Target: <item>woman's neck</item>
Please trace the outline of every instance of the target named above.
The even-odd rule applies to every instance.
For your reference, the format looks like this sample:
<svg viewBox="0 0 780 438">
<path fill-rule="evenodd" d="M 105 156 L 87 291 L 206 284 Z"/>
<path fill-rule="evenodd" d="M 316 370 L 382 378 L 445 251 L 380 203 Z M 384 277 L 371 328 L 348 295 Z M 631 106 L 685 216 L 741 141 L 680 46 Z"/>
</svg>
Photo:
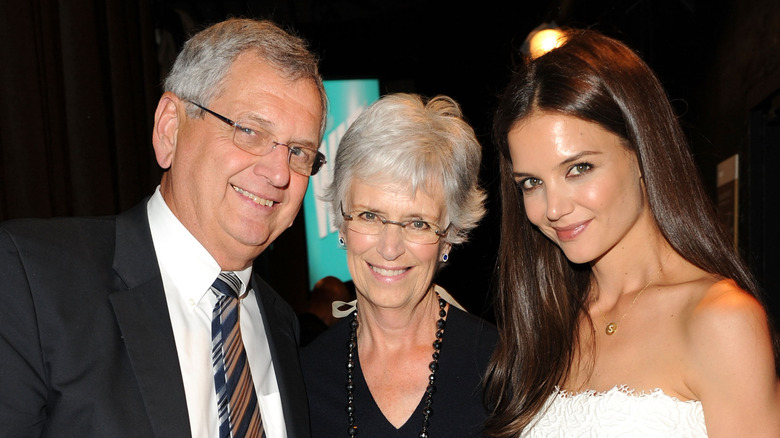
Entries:
<svg viewBox="0 0 780 438">
<path fill-rule="evenodd" d="M 643 246 L 629 245 L 613 248 L 610 252 L 592 264 L 592 281 L 590 298 L 592 302 L 598 301 L 604 303 L 608 306 L 613 305 L 624 295 L 633 294 L 642 289 L 650 282 L 658 281 L 662 275 L 662 268 L 672 256 L 674 251 L 668 243 L 660 236 L 647 236 Z"/>
<path fill-rule="evenodd" d="M 359 350 L 363 352 L 376 351 L 392 352 L 422 346 L 429 347 L 436 329 L 436 322 L 439 317 L 438 295 L 431 289 L 420 301 L 409 307 L 389 309 L 376 307 L 364 302 L 359 297 L 357 306 L 358 314 L 358 340 Z"/>
</svg>

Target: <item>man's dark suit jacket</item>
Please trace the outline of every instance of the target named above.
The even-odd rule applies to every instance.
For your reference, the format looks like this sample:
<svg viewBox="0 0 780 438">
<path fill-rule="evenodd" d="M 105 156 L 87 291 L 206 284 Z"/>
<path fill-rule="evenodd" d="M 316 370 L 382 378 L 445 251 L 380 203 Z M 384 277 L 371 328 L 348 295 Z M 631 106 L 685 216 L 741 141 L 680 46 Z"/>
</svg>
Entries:
<svg viewBox="0 0 780 438">
<path fill-rule="evenodd" d="M 191 437 L 182 377 L 161 277 L 148 223 L 146 206 L 144 202 L 131 210 L 116 217 L 51 219 L 9 221 L 0 225 L 0 437 Z M 289 438 L 308 437 L 308 408 L 297 352 L 297 321 L 291 307 L 255 274 L 251 283 L 258 297 L 278 382 Z"/>
</svg>

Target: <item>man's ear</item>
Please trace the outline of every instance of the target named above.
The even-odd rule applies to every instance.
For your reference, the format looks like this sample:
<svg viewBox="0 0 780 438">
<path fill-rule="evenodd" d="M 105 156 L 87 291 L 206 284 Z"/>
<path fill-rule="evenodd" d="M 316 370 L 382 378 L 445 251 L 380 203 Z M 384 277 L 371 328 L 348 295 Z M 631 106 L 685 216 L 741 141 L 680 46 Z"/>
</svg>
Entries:
<svg viewBox="0 0 780 438">
<path fill-rule="evenodd" d="M 180 118 L 185 116 L 184 107 L 182 106 L 187 104 L 171 92 L 165 92 L 160 99 L 155 114 L 153 133 L 152 140 L 157 162 L 162 169 L 168 169 L 172 162 L 176 150 L 178 130 L 181 121 Z"/>
</svg>

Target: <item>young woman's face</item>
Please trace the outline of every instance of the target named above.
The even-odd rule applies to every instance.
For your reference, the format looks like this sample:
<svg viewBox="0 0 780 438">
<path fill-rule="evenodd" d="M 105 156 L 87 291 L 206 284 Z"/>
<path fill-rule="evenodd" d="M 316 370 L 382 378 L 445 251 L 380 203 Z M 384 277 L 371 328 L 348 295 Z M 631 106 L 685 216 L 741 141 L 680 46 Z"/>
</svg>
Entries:
<svg viewBox="0 0 780 438">
<path fill-rule="evenodd" d="M 553 113 L 537 113 L 519 122 L 509 133 L 508 140 L 515 181 L 523 194 L 523 201 L 528 219 L 562 249 L 568 259 L 575 263 L 587 263 L 599 259 L 617 246 L 629 249 L 640 242 L 652 221 L 646 199 L 640 170 L 635 155 L 625 146 L 620 138 L 597 125 L 574 117 Z"/>
</svg>

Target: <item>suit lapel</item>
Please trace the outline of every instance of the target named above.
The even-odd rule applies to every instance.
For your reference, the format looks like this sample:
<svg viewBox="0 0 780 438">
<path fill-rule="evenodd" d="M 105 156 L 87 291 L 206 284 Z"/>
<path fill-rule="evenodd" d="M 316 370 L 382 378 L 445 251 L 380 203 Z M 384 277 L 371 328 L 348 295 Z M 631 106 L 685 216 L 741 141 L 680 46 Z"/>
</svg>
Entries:
<svg viewBox="0 0 780 438">
<path fill-rule="evenodd" d="M 184 388 L 172 329 L 162 282 L 149 228 L 145 201 L 131 210 L 117 217 L 116 246 L 114 268 L 122 285 L 110 297 L 155 436 L 162 437 L 191 435 Z"/>
<path fill-rule="evenodd" d="M 301 438 L 309 436 L 308 403 L 301 373 L 297 344 L 298 334 L 298 324 L 291 310 L 283 313 L 279 308 L 288 307 L 286 303 L 278 301 L 282 299 L 271 287 L 257 276 L 253 275 L 253 288 L 258 298 L 258 302 L 263 319 L 264 327 L 268 339 L 269 347 L 280 393 L 281 401 L 289 438 Z"/>
</svg>

